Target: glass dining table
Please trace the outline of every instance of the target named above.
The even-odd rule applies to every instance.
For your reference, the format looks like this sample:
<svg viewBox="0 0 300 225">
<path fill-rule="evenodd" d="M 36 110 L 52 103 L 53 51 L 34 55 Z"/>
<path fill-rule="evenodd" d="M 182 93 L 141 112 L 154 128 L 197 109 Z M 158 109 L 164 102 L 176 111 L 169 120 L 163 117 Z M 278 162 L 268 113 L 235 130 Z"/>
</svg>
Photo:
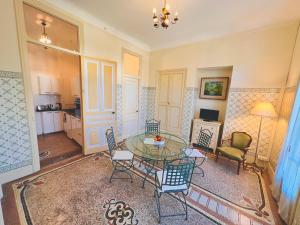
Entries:
<svg viewBox="0 0 300 225">
<path fill-rule="evenodd" d="M 162 161 L 170 161 L 183 158 L 187 156 L 184 150 L 188 147 L 188 143 L 182 138 L 173 134 L 165 132 L 160 132 L 161 141 L 155 141 L 155 135 L 147 134 L 142 133 L 134 136 L 132 136 L 126 139 L 126 145 L 129 151 L 131 151 L 135 156 L 139 157 L 143 161 L 145 165 L 146 173 L 145 178 L 144 176 L 142 187 L 144 187 L 146 179 L 153 173 L 155 163 Z"/>
</svg>

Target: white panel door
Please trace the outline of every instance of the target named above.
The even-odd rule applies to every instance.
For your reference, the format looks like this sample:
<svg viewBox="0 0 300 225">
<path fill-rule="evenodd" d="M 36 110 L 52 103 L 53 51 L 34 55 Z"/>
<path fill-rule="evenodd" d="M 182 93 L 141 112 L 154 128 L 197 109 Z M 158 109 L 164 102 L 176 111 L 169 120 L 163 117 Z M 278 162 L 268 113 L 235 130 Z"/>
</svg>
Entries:
<svg viewBox="0 0 300 225">
<path fill-rule="evenodd" d="M 158 118 L 161 122 L 161 129 L 166 130 L 172 133 L 180 135 L 181 129 L 181 123 L 182 119 L 181 116 L 182 110 L 183 94 L 185 82 L 185 70 L 176 70 L 172 71 L 161 72 L 159 77 L 158 86 L 159 93 L 158 94 L 158 111 L 157 109 Z"/>
<path fill-rule="evenodd" d="M 139 97 L 139 80 L 135 78 L 128 77 L 124 77 L 123 80 L 123 111 L 123 138 L 126 138 L 130 136 L 135 135 L 138 133 L 138 128 L 139 120 L 138 116 L 139 102 L 138 95 Z"/>
<path fill-rule="evenodd" d="M 42 117 L 43 129 L 43 133 L 45 134 L 54 132 L 54 123 L 53 112 L 42 112 Z"/>
<path fill-rule="evenodd" d="M 51 112 L 53 113 L 54 128 L 54 132 L 58 132 L 63 130 L 63 113 L 60 111 Z"/>
<path fill-rule="evenodd" d="M 84 76 L 82 80 L 83 90 L 83 113 L 84 147 L 84 154 L 89 154 L 107 149 L 105 133 L 106 129 L 112 126 L 116 127 L 115 105 L 116 89 L 115 64 L 102 61 L 96 59 L 84 58 Z M 115 135 L 117 138 L 117 133 L 115 128 Z"/>
<path fill-rule="evenodd" d="M 112 64 L 106 63 L 102 63 L 102 106 L 102 110 L 108 112 L 114 112 L 115 110 L 115 82 L 114 69 L 114 65 Z"/>
</svg>

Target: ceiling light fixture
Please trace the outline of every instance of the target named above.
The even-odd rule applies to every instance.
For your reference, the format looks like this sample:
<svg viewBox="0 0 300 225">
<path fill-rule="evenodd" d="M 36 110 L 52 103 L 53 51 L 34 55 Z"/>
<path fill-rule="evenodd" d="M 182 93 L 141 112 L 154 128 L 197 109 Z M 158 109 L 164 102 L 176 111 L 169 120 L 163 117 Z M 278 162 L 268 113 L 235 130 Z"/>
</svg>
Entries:
<svg viewBox="0 0 300 225">
<path fill-rule="evenodd" d="M 39 40 L 41 42 L 45 44 L 51 44 L 52 42 L 50 38 L 48 36 L 45 30 L 47 25 L 46 21 L 45 20 L 41 20 L 41 24 L 43 28 L 43 32 Z"/>
<path fill-rule="evenodd" d="M 156 9 L 154 7 L 153 12 L 153 17 L 154 27 L 157 28 L 159 27 L 159 23 L 163 28 L 167 29 L 169 27 L 170 23 L 175 24 L 178 20 L 178 12 L 176 11 L 173 18 L 171 15 L 170 8 L 169 4 L 166 3 L 166 0 L 164 0 L 163 8 L 162 9 L 162 13 L 160 13 L 157 17 L 156 13 Z"/>
</svg>

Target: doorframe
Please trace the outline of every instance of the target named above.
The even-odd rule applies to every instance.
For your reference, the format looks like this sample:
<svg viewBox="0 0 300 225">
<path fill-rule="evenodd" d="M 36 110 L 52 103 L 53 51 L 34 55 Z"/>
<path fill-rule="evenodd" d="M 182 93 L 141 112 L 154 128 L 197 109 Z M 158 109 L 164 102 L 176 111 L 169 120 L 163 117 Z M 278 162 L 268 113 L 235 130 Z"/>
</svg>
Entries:
<svg viewBox="0 0 300 225">
<path fill-rule="evenodd" d="M 32 82 L 30 73 L 29 64 L 29 59 L 28 52 L 27 43 L 32 41 L 28 36 L 26 32 L 23 4 L 26 4 L 41 10 L 45 12 L 61 19 L 78 27 L 79 52 L 74 52 L 73 54 L 80 56 L 81 68 L 81 83 L 82 81 L 82 72 L 83 60 L 81 56 L 83 48 L 83 24 L 79 20 L 72 16 L 56 8 L 45 2 L 41 3 L 40 1 L 36 0 L 14 0 L 15 13 L 19 50 L 22 74 L 23 74 L 24 90 L 26 105 L 26 111 L 28 116 L 29 130 L 32 149 L 32 172 L 36 172 L 40 170 L 40 163 L 36 127 L 36 123 L 34 107 L 33 98 Z M 57 46 L 47 45 L 43 45 L 47 47 L 57 48 Z M 81 98 L 83 91 L 81 88 Z M 69 53 L 69 54 L 73 52 L 65 51 Z M 84 120 L 82 116 L 82 124 Z M 64 50 L 61 47 L 60 50 Z M 84 129 L 83 131 L 83 137 L 84 135 Z"/>
<path fill-rule="evenodd" d="M 180 110 L 180 120 L 179 118 L 180 123 L 179 134 L 175 134 L 178 135 L 182 135 L 182 124 L 183 120 L 182 119 L 183 114 L 184 96 L 185 98 L 184 94 L 186 86 L 187 72 L 187 68 L 176 68 L 174 69 L 168 69 L 158 70 L 156 82 L 156 87 L 157 91 L 155 99 L 155 117 L 158 118 L 159 118 L 158 105 L 159 107 L 159 96 L 160 92 L 159 85 L 160 75 L 163 74 L 168 74 L 172 75 L 173 73 L 180 72 L 183 74 L 183 87 L 181 91 L 182 91 L 181 112 Z"/>
<path fill-rule="evenodd" d="M 124 139 L 123 127 L 124 121 L 124 104 L 125 98 L 124 100 L 125 92 L 124 83 L 124 79 L 127 78 L 137 79 L 138 81 L 138 122 L 137 120 L 138 126 L 138 133 L 140 130 L 140 107 L 141 103 L 140 99 L 142 91 L 141 80 L 142 82 L 142 56 L 128 49 L 124 48 L 122 48 L 122 69 L 121 67 L 122 73 L 122 139 Z M 139 69 L 138 76 L 134 76 L 129 74 L 125 74 L 123 70 L 124 62 L 124 55 L 127 54 L 125 53 L 130 54 L 139 58 Z"/>
</svg>

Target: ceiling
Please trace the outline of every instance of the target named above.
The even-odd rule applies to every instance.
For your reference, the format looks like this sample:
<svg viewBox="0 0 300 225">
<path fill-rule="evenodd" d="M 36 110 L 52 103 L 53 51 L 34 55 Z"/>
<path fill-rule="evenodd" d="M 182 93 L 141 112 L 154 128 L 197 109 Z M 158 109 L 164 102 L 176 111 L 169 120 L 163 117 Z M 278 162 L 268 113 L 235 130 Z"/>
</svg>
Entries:
<svg viewBox="0 0 300 225">
<path fill-rule="evenodd" d="M 23 5 L 24 11 L 24 15 L 27 34 L 31 39 L 38 42 L 43 32 L 43 29 L 41 23 L 43 19 L 46 23 L 46 32 L 54 45 L 67 49 L 72 50 L 79 51 L 78 30 L 76 26 L 69 23 L 50 14 L 44 12 L 31 6 L 25 4 Z"/>
<path fill-rule="evenodd" d="M 162 5 L 162 0 L 106 0 L 47 0 L 55 5 L 91 21 L 106 28 L 109 32 L 114 33 L 128 40 L 139 44 L 139 46 L 153 50 L 180 45 L 205 39 L 213 38 L 278 23 L 280 23 L 300 18 L 300 0 L 194 0 L 167 0 L 171 9 L 177 9 L 179 16 L 178 24 L 170 26 L 167 30 L 161 28 L 157 29 L 153 27 L 152 16 L 152 9 L 155 8 L 159 11 Z"/>
</svg>

